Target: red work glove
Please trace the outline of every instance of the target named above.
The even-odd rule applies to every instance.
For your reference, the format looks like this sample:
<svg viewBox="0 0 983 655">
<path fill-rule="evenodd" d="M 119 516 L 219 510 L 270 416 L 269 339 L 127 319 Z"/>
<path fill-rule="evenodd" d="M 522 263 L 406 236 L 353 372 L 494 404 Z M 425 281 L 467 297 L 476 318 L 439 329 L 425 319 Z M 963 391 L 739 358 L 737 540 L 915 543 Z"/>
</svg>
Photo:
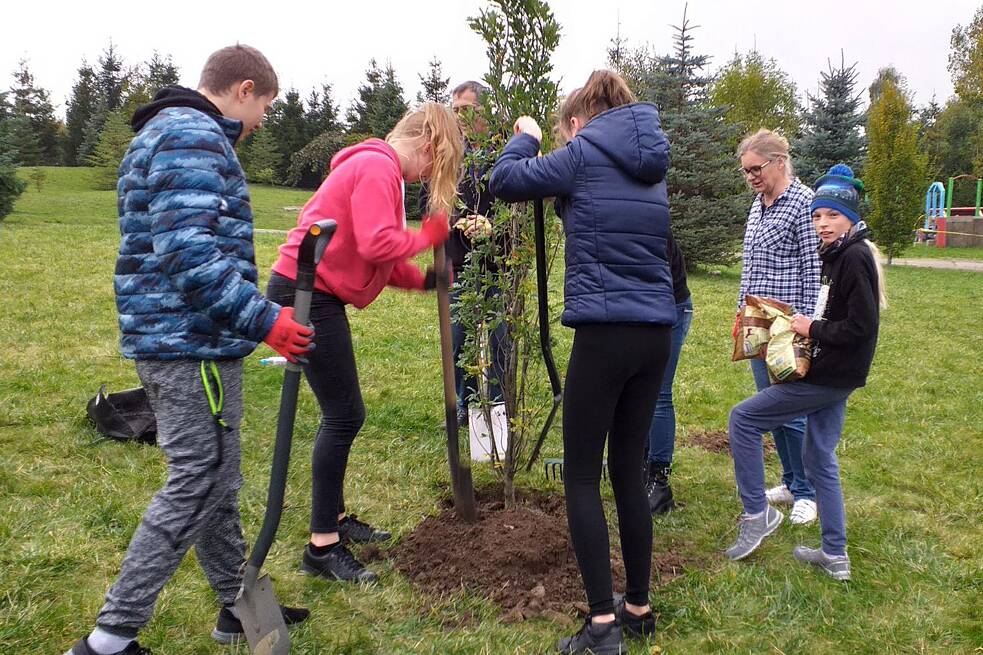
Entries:
<svg viewBox="0 0 983 655">
<path fill-rule="evenodd" d="M 738 312 L 736 316 L 735 322 L 733 328 L 732 334 L 732 338 L 736 340 L 741 328 L 741 312 Z"/>
<path fill-rule="evenodd" d="M 280 312 L 271 330 L 264 339 L 265 343 L 292 363 L 297 363 L 297 356 L 302 355 L 309 349 L 314 332 L 310 327 L 302 325 L 293 320 L 294 307 L 282 307 Z"/>
<path fill-rule="evenodd" d="M 425 274 L 424 283 L 424 291 L 433 291 L 437 285 L 437 274 L 435 268 L 432 266 L 428 266 Z M 454 274 L 453 267 L 449 259 L 445 267 L 445 273 L 447 280 L 448 288 L 453 285 L 454 279 Z"/>
<path fill-rule="evenodd" d="M 432 246 L 436 246 L 445 242 L 449 235 L 449 224 L 446 214 L 441 212 L 423 217 L 420 233 L 424 235 Z"/>
</svg>

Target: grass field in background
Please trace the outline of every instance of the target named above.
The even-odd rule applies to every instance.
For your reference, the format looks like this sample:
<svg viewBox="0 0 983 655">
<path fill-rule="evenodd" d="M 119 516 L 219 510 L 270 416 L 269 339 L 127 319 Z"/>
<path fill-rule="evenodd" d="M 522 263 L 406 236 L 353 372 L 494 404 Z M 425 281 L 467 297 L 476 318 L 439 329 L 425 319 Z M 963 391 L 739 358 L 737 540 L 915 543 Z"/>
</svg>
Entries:
<svg viewBox="0 0 983 655">
<path fill-rule="evenodd" d="M 730 563 L 718 553 L 733 537 L 739 505 L 729 456 L 684 446 L 677 449 L 672 487 L 686 507 L 654 523 L 655 548 L 685 548 L 697 563 L 683 577 L 652 591 L 660 629 L 651 645 L 633 644 L 631 653 L 972 653 L 983 645 L 983 530 L 981 526 L 983 451 L 983 274 L 894 267 L 887 272 L 891 308 L 884 314 L 878 351 L 869 385 L 852 396 L 840 452 L 854 581 L 840 585 L 791 559 L 793 545 L 819 543 L 819 528 L 783 526 L 748 562 Z M 157 448 L 94 442 L 96 434 L 85 419 L 85 403 L 105 381 L 113 391 L 138 384 L 133 364 L 119 355 L 112 275 L 118 239 L 114 193 L 89 191 L 85 169 L 49 169 L 43 191 L 27 190 L 0 228 L 0 498 L 0 653 L 57 654 L 90 629 L 140 515 L 165 476 L 165 464 Z M 311 607 L 313 618 L 294 633 L 294 653 L 371 654 L 415 653 L 492 655 L 548 652 L 567 628 L 544 620 L 504 625 L 495 605 L 458 593 L 438 600 L 417 594 L 388 562 L 376 563 L 382 582 L 369 590 L 309 579 L 297 571 L 309 517 L 311 441 L 319 416 L 307 387 L 302 390 L 284 520 L 267 564 L 282 600 Z M 346 499 L 362 517 L 404 536 L 448 495 L 435 298 L 389 290 L 367 310 L 350 312 L 368 418 L 352 452 Z M 731 267 L 718 276 L 696 274 L 689 280 L 697 310 L 675 381 L 681 440 L 687 432 L 725 429 L 728 409 L 754 391 L 747 364 L 729 362 L 730 332 L 739 272 Z M 155 617 L 141 637 L 142 644 L 166 655 L 223 653 L 209 637 L 216 613 L 215 600 L 191 555 L 161 594 Z M 248 540 L 255 538 L 263 510 L 282 373 L 257 364 L 269 351 L 263 347 L 246 361 L 242 513 Z M 285 230 L 296 218 L 281 208 L 304 204 L 307 191 L 254 188 L 257 227 Z M 255 241 L 263 285 L 282 236 L 259 233 Z M 557 360 L 565 368 L 572 332 L 556 326 Z M 521 485 L 561 491 L 537 470 L 524 478 Z M 559 433 L 553 434 L 546 455 L 560 455 Z M 489 469 L 475 468 L 479 484 L 495 480 Z M 777 460 L 771 456 L 768 479 L 776 478 Z"/>
</svg>

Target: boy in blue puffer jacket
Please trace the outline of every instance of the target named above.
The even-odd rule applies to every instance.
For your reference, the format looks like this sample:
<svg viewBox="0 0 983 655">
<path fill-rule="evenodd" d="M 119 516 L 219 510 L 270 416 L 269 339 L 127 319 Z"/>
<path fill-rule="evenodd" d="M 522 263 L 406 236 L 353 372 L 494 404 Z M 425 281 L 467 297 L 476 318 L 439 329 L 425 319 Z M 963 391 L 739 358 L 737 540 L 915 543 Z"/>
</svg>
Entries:
<svg viewBox="0 0 983 655">
<path fill-rule="evenodd" d="M 137 632 L 149 621 L 159 592 L 192 546 L 210 584 L 222 604 L 213 638 L 226 644 L 244 636 L 233 606 L 240 585 L 245 549 L 238 509 L 238 490 L 241 484 L 239 430 L 242 413 L 242 361 L 261 340 L 292 361 L 310 345 L 311 330 L 292 320 L 292 310 L 266 300 L 258 290 L 254 257 L 252 215 L 244 174 L 232 146 L 259 126 L 278 92 L 277 76 L 265 57 L 256 49 L 238 44 L 215 52 L 207 61 L 197 90 L 169 86 L 133 115 L 134 138 L 119 168 L 118 203 L 122 238 L 114 276 L 123 355 L 134 360 L 157 419 L 158 441 L 168 460 L 168 480 L 152 500 L 132 538 L 118 578 L 108 592 L 94 631 L 74 645 L 67 655 L 147 655 L 150 651 L 136 643 Z M 306 619 L 307 610 L 283 608 L 288 624 Z"/>
</svg>

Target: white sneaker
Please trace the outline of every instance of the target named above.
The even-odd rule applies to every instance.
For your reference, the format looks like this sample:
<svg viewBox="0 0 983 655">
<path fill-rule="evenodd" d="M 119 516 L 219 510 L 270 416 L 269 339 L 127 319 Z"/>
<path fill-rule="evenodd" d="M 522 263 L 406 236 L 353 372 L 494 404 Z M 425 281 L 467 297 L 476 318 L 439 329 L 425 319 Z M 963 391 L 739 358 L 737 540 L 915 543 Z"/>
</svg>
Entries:
<svg viewBox="0 0 983 655">
<path fill-rule="evenodd" d="M 805 499 L 801 499 L 794 502 L 793 508 L 790 514 L 790 520 L 792 524 L 799 525 L 805 525 L 811 523 L 817 519 L 817 506 L 815 501 Z"/>
<path fill-rule="evenodd" d="M 792 505 L 794 501 L 793 495 L 785 484 L 781 484 L 777 486 L 766 490 L 766 499 L 769 504 Z"/>
</svg>

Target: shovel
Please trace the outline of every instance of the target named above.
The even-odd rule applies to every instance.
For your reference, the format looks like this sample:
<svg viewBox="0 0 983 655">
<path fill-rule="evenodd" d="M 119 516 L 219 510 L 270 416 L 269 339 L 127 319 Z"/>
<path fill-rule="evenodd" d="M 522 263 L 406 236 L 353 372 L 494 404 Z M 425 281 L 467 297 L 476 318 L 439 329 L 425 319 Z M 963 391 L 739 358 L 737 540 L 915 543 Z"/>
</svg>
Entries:
<svg viewBox="0 0 983 655">
<path fill-rule="evenodd" d="M 284 375 L 271 475 L 263 524 L 244 571 L 243 583 L 235 602 L 235 606 L 251 651 L 255 655 L 288 655 L 290 648 L 290 640 L 280 606 L 275 596 L 269 575 L 258 576 L 275 538 L 282 512 L 299 386 L 302 369 L 299 364 L 288 363 Z M 311 224 L 299 247 L 294 312 L 294 320 L 302 325 L 308 322 L 316 268 L 336 228 L 336 221 L 328 219 Z"/>
<path fill-rule="evenodd" d="M 436 279 L 444 397 L 448 460 L 452 484 L 455 511 L 463 521 L 470 523 L 476 521 L 476 509 L 469 455 L 465 449 L 465 458 L 461 458 L 461 445 L 457 417 L 457 394 L 455 382 L 449 294 L 449 278 L 444 246 L 441 244 L 434 247 L 434 267 Z"/>
</svg>

